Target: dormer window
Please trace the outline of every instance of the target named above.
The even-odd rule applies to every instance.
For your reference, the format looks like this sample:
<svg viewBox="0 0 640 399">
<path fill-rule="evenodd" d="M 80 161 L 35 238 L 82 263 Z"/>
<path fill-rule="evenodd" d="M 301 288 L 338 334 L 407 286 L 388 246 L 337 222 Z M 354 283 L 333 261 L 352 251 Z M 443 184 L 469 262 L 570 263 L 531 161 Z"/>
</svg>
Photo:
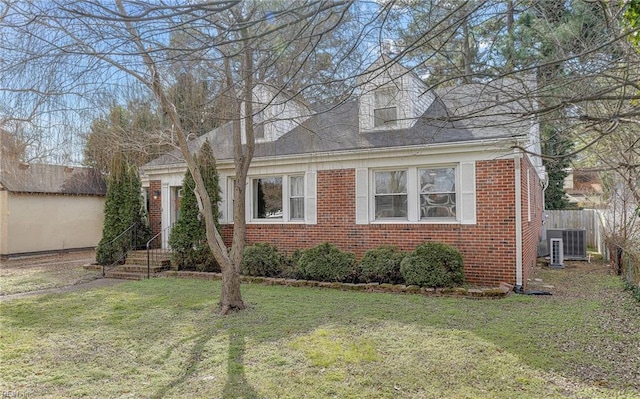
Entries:
<svg viewBox="0 0 640 399">
<path fill-rule="evenodd" d="M 396 126 L 398 117 L 397 114 L 397 99 L 398 91 L 396 87 L 386 87 L 375 90 L 374 95 L 374 127 L 384 127 L 386 126 L 391 127 Z"/>
</svg>

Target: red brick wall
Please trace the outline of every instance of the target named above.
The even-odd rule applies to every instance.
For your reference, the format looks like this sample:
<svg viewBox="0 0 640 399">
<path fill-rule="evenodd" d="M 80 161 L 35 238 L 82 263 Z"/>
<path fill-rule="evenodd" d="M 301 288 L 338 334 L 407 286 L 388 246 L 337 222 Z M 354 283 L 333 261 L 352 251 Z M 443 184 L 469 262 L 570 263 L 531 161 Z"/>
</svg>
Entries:
<svg viewBox="0 0 640 399">
<path fill-rule="evenodd" d="M 443 224 L 387 224 L 355 225 L 355 173 L 353 169 L 318 171 L 317 182 L 317 225 L 279 224 L 251 224 L 247 226 L 247 243 L 268 242 L 277 245 L 284 253 L 290 253 L 296 249 L 304 249 L 327 241 L 336 245 L 343 250 L 352 251 L 360 258 L 366 250 L 385 244 L 394 244 L 405 250 L 411 250 L 424 241 L 440 241 L 457 247 L 463 254 L 465 261 L 465 274 L 470 284 L 494 286 L 502 281 L 514 284 L 516 279 L 515 210 L 515 187 L 514 159 L 476 162 L 477 225 Z M 231 239 L 232 226 L 228 225 L 224 227 L 223 236 L 227 242 Z M 527 218 L 526 207 L 523 207 L 523 218 Z"/>
</svg>

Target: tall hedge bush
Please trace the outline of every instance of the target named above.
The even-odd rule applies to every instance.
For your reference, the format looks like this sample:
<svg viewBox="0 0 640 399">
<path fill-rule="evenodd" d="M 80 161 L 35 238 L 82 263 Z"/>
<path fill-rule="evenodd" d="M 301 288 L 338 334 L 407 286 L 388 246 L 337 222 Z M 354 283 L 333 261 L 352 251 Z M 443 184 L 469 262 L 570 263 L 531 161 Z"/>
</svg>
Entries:
<svg viewBox="0 0 640 399">
<path fill-rule="evenodd" d="M 113 160 L 113 166 L 107 179 L 107 191 L 104 209 L 104 219 L 102 237 L 96 250 L 96 262 L 101 265 L 110 265 L 122 259 L 128 250 L 143 246 L 149 237 L 149 230 L 141 188 L 141 184 L 137 168 L 127 164 L 123 159 Z M 127 230 L 135 223 L 135 228 Z"/>
<path fill-rule="evenodd" d="M 340 251 L 336 246 L 328 243 L 323 243 L 311 248 L 304 250 L 298 262 L 299 271 L 303 278 L 320 281 L 352 282 L 357 280 L 358 276 L 356 258 L 353 253 Z"/>
<path fill-rule="evenodd" d="M 419 245 L 413 252 L 403 259 L 400 265 L 401 272 L 407 284 L 436 288 L 439 287 L 454 287 L 464 284 L 463 259 L 460 253 L 457 249 L 442 243 L 430 242 Z"/>
<path fill-rule="evenodd" d="M 169 236 L 169 244 L 172 249 L 172 263 L 180 269 L 194 269 L 200 271 L 220 271 L 220 267 L 215 260 L 207 242 L 205 222 L 200 212 L 195 193 L 195 183 L 192 175 L 188 169 L 182 183 L 182 194 L 179 211 L 179 216 Z M 209 143 L 205 141 L 198 154 L 196 160 L 205 183 L 206 190 L 210 198 L 214 214 L 218 215 L 218 208 L 221 197 L 219 185 L 219 179 L 212 149 Z M 219 231 L 218 219 L 216 216 L 216 227 Z"/>
</svg>

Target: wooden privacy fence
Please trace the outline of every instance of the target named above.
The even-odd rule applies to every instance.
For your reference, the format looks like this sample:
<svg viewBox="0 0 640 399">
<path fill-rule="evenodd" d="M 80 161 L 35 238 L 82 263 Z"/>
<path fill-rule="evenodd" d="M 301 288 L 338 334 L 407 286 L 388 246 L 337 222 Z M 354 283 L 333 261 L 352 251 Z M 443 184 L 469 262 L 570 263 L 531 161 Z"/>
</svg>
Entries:
<svg viewBox="0 0 640 399">
<path fill-rule="evenodd" d="M 582 229 L 586 230 L 586 237 L 587 245 L 590 250 L 595 250 L 604 255 L 606 250 L 605 239 L 602 229 L 603 223 L 603 217 L 600 211 L 592 209 L 586 209 L 584 210 L 549 210 L 545 211 L 546 219 L 544 226 L 546 230 L 557 229 Z"/>
</svg>

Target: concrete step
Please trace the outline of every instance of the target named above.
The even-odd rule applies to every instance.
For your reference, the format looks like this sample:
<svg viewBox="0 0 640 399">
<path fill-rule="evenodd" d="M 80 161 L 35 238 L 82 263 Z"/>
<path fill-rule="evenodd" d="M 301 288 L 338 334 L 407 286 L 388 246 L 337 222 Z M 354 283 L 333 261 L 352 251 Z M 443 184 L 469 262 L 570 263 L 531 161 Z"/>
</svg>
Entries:
<svg viewBox="0 0 640 399">
<path fill-rule="evenodd" d="M 146 279 L 148 274 L 152 277 L 161 272 L 169 269 L 169 266 L 151 266 L 148 271 L 146 265 L 134 265 L 127 264 L 123 265 L 120 265 L 110 269 L 105 272 L 105 277 L 112 278 L 120 279 L 137 280 Z"/>
<path fill-rule="evenodd" d="M 133 251 L 128 253 L 126 261 L 126 264 L 139 265 L 147 265 L 147 255 L 146 251 Z M 170 254 L 165 253 L 159 254 L 151 253 L 149 257 L 149 261 L 150 265 L 155 266 L 170 266 Z"/>
<path fill-rule="evenodd" d="M 146 274 L 148 270 L 146 264 L 130 264 L 129 263 L 119 266 L 114 269 L 125 272 L 138 273 L 142 273 Z M 150 265 L 149 270 L 150 274 L 157 273 L 169 269 L 169 264 L 165 265 Z"/>
<path fill-rule="evenodd" d="M 110 270 L 105 273 L 105 277 L 110 278 L 118 279 L 133 280 L 141 280 L 146 278 L 146 274 L 126 272 L 114 270 Z"/>
</svg>

